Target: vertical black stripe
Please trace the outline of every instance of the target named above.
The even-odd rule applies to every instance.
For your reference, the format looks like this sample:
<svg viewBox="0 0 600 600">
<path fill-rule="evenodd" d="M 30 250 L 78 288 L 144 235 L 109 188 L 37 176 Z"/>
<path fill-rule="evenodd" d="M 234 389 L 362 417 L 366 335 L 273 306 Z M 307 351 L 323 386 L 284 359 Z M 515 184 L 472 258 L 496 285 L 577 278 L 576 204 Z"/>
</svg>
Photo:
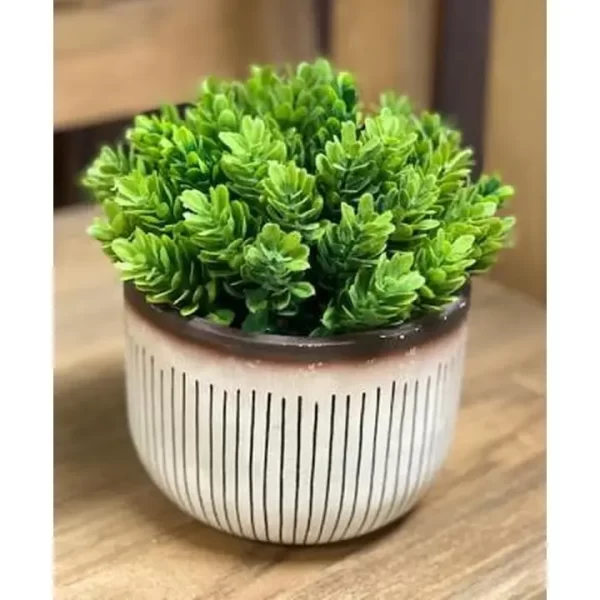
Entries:
<svg viewBox="0 0 600 600">
<path fill-rule="evenodd" d="M 408 494 L 411 476 L 413 461 L 415 436 L 417 415 L 419 381 L 415 380 L 415 385 L 412 420 L 411 438 L 409 454 L 407 475 L 403 486 L 402 495 L 395 513 L 400 514 L 404 508 L 405 503 Z"/>
<path fill-rule="evenodd" d="M 175 416 L 175 371 L 173 367 L 171 369 L 171 422 L 173 467 L 174 486 L 177 498 L 180 504 L 183 505 L 182 495 L 179 486 L 177 471 L 176 433 Z"/>
<path fill-rule="evenodd" d="M 146 350 L 144 346 L 142 349 L 142 389 L 143 399 L 142 403 L 143 425 L 144 453 L 144 462 L 148 461 L 150 440 L 150 422 L 148 412 L 148 406 L 146 362 Z"/>
<path fill-rule="evenodd" d="M 214 467 L 213 444 L 213 437 L 214 421 L 213 417 L 214 391 L 213 384 L 210 384 L 209 389 L 209 458 L 210 492 L 211 504 L 215 522 L 218 528 L 223 529 L 219 517 L 217 513 L 214 495 Z"/>
<path fill-rule="evenodd" d="M 302 407 L 302 397 L 298 395 L 297 429 L 297 442 L 296 465 L 295 497 L 293 528 L 293 543 L 296 544 L 296 538 L 298 514 L 299 502 L 300 477 L 301 455 L 301 429 Z"/>
<path fill-rule="evenodd" d="M 286 405 L 286 400 L 284 396 L 282 399 L 281 420 L 281 434 L 280 457 L 280 476 L 279 480 L 280 484 L 279 493 L 279 537 L 280 543 L 283 543 L 283 532 L 284 512 L 283 508 L 284 502 L 284 489 L 285 455 L 285 427 Z"/>
<path fill-rule="evenodd" d="M 445 446 L 444 453 L 448 453 L 451 447 L 453 437 L 455 428 L 459 402 L 460 388 L 460 382 L 459 371 L 461 362 L 459 352 L 452 356 L 448 377 L 449 381 L 448 400 L 448 416 L 446 425 Z"/>
<path fill-rule="evenodd" d="M 402 453 L 402 449 L 404 429 L 404 420 L 405 416 L 408 391 L 408 382 L 404 382 L 403 389 L 403 396 L 401 414 L 399 422 L 397 458 L 394 481 L 394 490 L 392 502 L 391 502 L 385 517 L 384 522 L 388 522 L 395 507 L 399 489 L 399 476 Z"/>
<path fill-rule="evenodd" d="M 445 444 L 446 433 L 448 425 L 448 420 L 447 416 L 448 412 L 448 406 L 450 405 L 451 397 L 448 391 L 449 371 L 449 367 L 448 363 L 445 363 L 443 368 L 442 383 L 442 388 L 443 406 L 444 406 L 442 419 L 443 439 L 441 442 L 441 444 Z M 444 446 L 442 445 L 442 452 L 445 452 Z M 440 453 L 440 457 L 443 455 Z"/>
<path fill-rule="evenodd" d="M 150 382 L 151 396 L 151 418 L 152 440 L 152 451 L 155 468 L 159 471 L 158 450 L 157 444 L 156 425 L 155 396 L 155 382 L 154 384 L 155 359 L 153 355 L 150 358 L 150 370 L 151 378 Z"/>
<path fill-rule="evenodd" d="M 451 391 L 448 384 L 451 379 L 451 363 L 445 363 L 443 371 L 442 388 L 442 393 L 444 398 L 442 420 L 443 439 L 441 442 L 442 453 L 444 453 L 448 432 L 450 420 L 449 416 L 451 404 Z"/>
<path fill-rule="evenodd" d="M 196 513 L 191 497 L 189 488 L 186 449 L 187 445 L 186 440 L 186 431 L 187 427 L 186 412 L 187 399 L 186 378 L 186 373 L 182 371 L 182 421 L 181 419 L 182 427 L 182 468 L 185 492 L 188 505 L 192 514 Z"/>
<path fill-rule="evenodd" d="M 256 393 L 254 389 L 252 392 L 251 407 L 250 443 L 249 454 L 249 464 L 248 468 L 249 476 L 249 493 L 250 515 L 252 532 L 255 539 L 258 539 L 255 524 L 254 511 L 253 476 L 254 454 L 254 440 L 255 418 L 255 403 Z"/>
<path fill-rule="evenodd" d="M 163 481 L 166 489 L 170 495 L 173 495 L 173 491 L 170 484 L 167 471 L 167 461 L 166 438 L 166 429 L 164 403 L 164 372 L 161 368 L 160 375 L 160 411 L 161 433 L 162 464 Z"/>
<path fill-rule="evenodd" d="M 448 381 L 448 376 L 449 366 L 446 362 L 443 367 L 442 384 L 443 406 L 442 416 L 443 428 L 445 432 L 447 425 L 447 417 L 449 404 L 449 396 L 447 387 Z"/>
<path fill-rule="evenodd" d="M 141 444 L 141 438 L 142 434 L 141 427 L 141 412 L 140 389 L 140 384 L 139 347 L 136 342 L 134 351 L 135 365 L 134 374 L 135 372 L 135 380 L 134 384 L 135 400 L 133 404 L 134 408 L 134 427 L 135 437 L 138 439 L 137 443 Z M 142 449 L 140 446 L 139 451 L 141 455 Z"/>
<path fill-rule="evenodd" d="M 423 463 L 425 455 L 425 450 L 430 432 L 428 428 L 429 414 L 429 406 L 431 383 L 431 377 L 428 375 L 426 385 L 425 403 L 423 425 L 423 434 L 421 437 L 421 444 L 415 481 L 414 486 L 411 490 L 406 500 L 406 507 L 410 507 L 415 498 L 418 494 L 422 484 L 423 470 Z"/>
<path fill-rule="evenodd" d="M 222 465 L 221 469 L 222 473 L 222 489 L 224 513 L 227 525 L 230 532 L 233 533 L 233 529 L 229 518 L 228 509 L 227 492 L 226 475 L 228 470 L 226 460 L 226 442 L 227 420 L 227 391 L 224 389 L 223 396 L 222 427 Z"/>
<path fill-rule="evenodd" d="M 316 444 L 317 444 L 318 422 L 318 404 L 315 404 L 314 408 L 313 429 L 311 456 L 311 469 L 310 480 L 309 503 L 309 508 L 307 524 L 303 542 L 306 545 L 312 520 L 313 510 L 314 483 L 315 467 L 317 449 Z"/>
<path fill-rule="evenodd" d="M 196 485 L 198 498 L 205 523 L 208 522 L 207 515 L 200 483 L 200 474 L 201 470 L 200 465 L 200 445 L 199 441 L 200 437 L 199 435 L 200 427 L 200 410 L 199 383 L 197 379 L 195 381 L 195 446 L 196 468 Z"/>
<path fill-rule="evenodd" d="M 376 456 L 377 444 L 377 437 L 379 416 L 380 404 L 381 388 L 377 387 L 376 405 L 375 422 L 373 430 L 372 452 L 371 467 L 370 479 L 366 510 L 357 532 L 358 536 L 362 531 L 370 511 L 373 492 L 374 478 Z"/>
<path fill-rule="evenodd" d="M 356 476 L 353 501 L 351 512 L 346 525 L 343 531 L 341 538 L 345 538 L 348 531 L 353 521 L 355 514 L 360 481 L 362 459 L 362 452 L 364 425 L 364 416 L 366 395 L 363 391 L 361 399 L 361 406 L 359 428 L 359 443 L 356 467 Z"/>
<path fill-rule="evenodd" d="M 239 498 L 239 452 L 240 430 L 240 390 L 237 388 L 236 397 L 236 424 L 235 447 L 235 505 L 238 528 L 239 535 L 244 536 L 240 515 Z"/>
<path fill-rule="evenodd" d="M 332 394 L 332 401 L 330 419 L 329 437 L 328 458 L 327 477 L 322 517 L 321 522 L 315 542 L 316 543 L 320 542 L 329 509 L 329 497 L 331 480 L 332 460 L 333 447 L 335 428 L 335 415 L 336 395 Z"/>
<path fill-rule="evenodd" d="M 126 400 L 127 416 L 129 428 L 132 435 L 134 431 L 133 427 L 132 408 L 134 404 L 134 400 L 132 392 L 133 388 L 132 383 L 132 375 L 134 371 L 133 348 L 130 337 L 127 331 L 125 352 L 126 368 L 125 373 L 126 391 Z"/>
<path fill-rule="evenodd" d="M 270 427 L 271 405 L 271 395 L 270 391 L 267 395 L 267 407 L 265 431 L 264 464 L 263 462 L 263 511 L 265 531 L 265 538 L 268 543 L 270 540 L 269 536 L 268 521 L 267 496 L 268 483 L 267 485 L 268 477 L 268 453 L 269 449 Z"/>
<path fill-rule="evenodd" d="M 388 421 L 388 428 L 386 446 L 384 470 L 380 499 L 378 505 L 374 518 L 370 524 L 370 528 L 373 528 L 380 515 L 386 490 L 387 490 L 387 483 L 389 455 L 391 436 L 392 425 L 394 413 L 395 403 L 396 381 L 393 381 L 391 391 L 391 400 L 390 413 Z"/>
<path fill-rule="evenodd" d="M 350 405 L 350 395 L 346 395 L 346 414 L 345 418 L 344 441 L 342 463 L 342 477 L 340 499 L 338 506 L 338 510 L 333 529 L 329 537 L 329 541 L 332 541 L 337 531 L 341 515 L 342 508 L 344 504 L 346 475 L 347 453 L 348 432 Z"/>
<path fill-rule="evenodd" d="M 439 419 L 440 389 L 442 370 L 442 365 L 440 362 L 437 368 L 434 399 L 433 415 L 429 447 L 427 455 L 425 471 L 425 479 L 429 481 L 432 479 L 433 467 L 435 456 L 434 449 L 437 443 L 439 436 L 438 417 Z"/>
<path fill-rule="evenodd" d="M 140 452 L 143 452 L 143 433 L 142 410 L 142 405 L 143 401 L 142 394 L 142 380 L 141 375 L 142 371 L 141 364 L 141 347 L 136 343 L 135 350 L 135 387 L 136 401 L 135 405 L 136 425 L 136 434 L 137 440 L 140 446 Z"/>
</svg>

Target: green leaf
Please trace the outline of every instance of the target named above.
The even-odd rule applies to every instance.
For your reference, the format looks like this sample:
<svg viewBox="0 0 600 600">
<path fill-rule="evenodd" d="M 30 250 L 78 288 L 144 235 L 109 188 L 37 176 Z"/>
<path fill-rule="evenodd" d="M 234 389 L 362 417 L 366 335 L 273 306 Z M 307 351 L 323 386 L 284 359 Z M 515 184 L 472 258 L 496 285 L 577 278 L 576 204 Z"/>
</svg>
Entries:
<svg viewBox="0 0 600 600">
<path fill-rule="evenodd" d="M 261 200 L 266 216 L 287 232 L 300 232 L 307 242 L 315 241 L 320 235 L 323 225 L 319 220 L 323 206 L 323 200 L 316 188 L 314 176 L 309 175 L 307 171 L 290 162 L 285 165 L 272 161 L 268 167 L 268 175 L 262 182 L 263 190 Z"/>
<path fill-rule="evenodd" d="M 468 252 L 472 246 L 475 238 L 471 235 L 463 235 L 453 242 L 452 247 L 452 253 L 455 255 L 462 255 Z"/>
<path fill-rule="evenodd" d="M 265 310 L 276 315 L 295 315 L 301 301 L 308 296 L 301 294 L 312 288 L 311 284 L 302 279 L 310 266 L 308 259 L 310 249 L 303 244 L 299 233 L 293 232 L 285 234 L 277 225 L 270 223 L 264 226 L 254 241 L 244 247 L 244 263 L 241 268 L 242 280 L 249 286 L 246 292 L 246 301 L 249 311 L 254 312 Z M 300 290 L 300 294 L 293 294 L 293 289 Z"/>
<path fill-rule="evenodd" d="M 165 234 L 160 236 L 137 229 L 131 240 L 117 239 L 113 241 L 111 246 L 117 260 L 115 265 L 124 281 L 132 281 L 137 288 L 145 294 L 148 302 L 171 305 L 178 309 L 183 317 L 197 314 L 204 315 L 216 300 L 216 284 L 208 279 L 207 275 L 195 261 L 190 247 L 181 240 L 176 241 Z"/>
<path fill-rule="evenodd" d="M 229 132 L 220 132 L 219 135 L 219 139 L 231 150 L 233 154 L 244 155 L 249 147 L 245 144 L 245 140 L 242 134 Z"/>
<path fill-rule="evenodd" d="M 187 210 L 184 214 L 184 227 L 200 261 L 207 266 L 209 272 L 214 278 L 225 279 L 232 283 L 240 278 L 240 270 L 243 259 L 243 242 L 252 226 L 249 208 L 242 200 L 230 200 L 228 188 L 223 185 L 211 188 L 208 196 L 197 190 L 185 190 L 181 196 L 181 203 Z"/>
<path fill-rule="evenodd" d="M 269 317 L 267 311 L 261 311 L 254 313 L 249 313 L 242 325 L 242 330 L 251 333 L 266 333 L 269 329 Z"/>
<path fill-rule="evenodd" d="M 374 267 L 362 267 L 356 275 L 353 282 L 337 299 L 331 301 L 322 318 L 322 325 L 333 334 L 343 331 L 357 331 L 398 325 L 407 319 L 418 296 L 417 292 L 425 283 L 424 277 L 416 271 L 409 271 L 413 259 L 412 255 L 397 252 L 389 259 L 382 255 Z"/>
<path fill-rule="evenodd" d="M 253 313 L 267 310 L 268 306 L 268 292 L 261 288 L 246 290 L 246 304 L 250 312 Z"/>
<path fill-rule="evenodd" d="M 305 299 L 315 295 L 316 291 L 314 287 L 311 283 L 307 282 L 295 282 L 290 288 L 291 294 L 298 298 Z"/>
<path fill-rule="evenodd" d="M 126 149 L 121 143 L 115 149 L 103 145 L 98 155 L 86 170 L 84 177 L 82 179 L 82 184 L 91 194 L 94 199 L 101 203 L 111 198 L 114 194 L 116 188 L 116 184 L 119 178 L 130 173 L 134 167 L 135 159 L 131 149 Z"/>
<path fill-rule="evenodd" d="M 208 314 L 205 318 L 210 322 L 219 325 L 229 327 L 235 318 L 235 313 L 228 309 L 218 309 Z"/>
<path fill-rule="evenodd" d="M 388 211 L 381 214 L 376 212 L 372 195 L 366 193 L 358 200 L 358 211 L 346 203 L 341 204 L 341 217 L 338 223 L 328 224 L 317 246 L 317 260 L 323 275 L 322 284 L 328 287 L 335 288 L 341 285 L 355 274 L 361 267 L 375 265 L 380 257 L 385 253 L 389 237 L 394 232 L 394 227 L 391 223 L 392 213 Z"/>
</svg>

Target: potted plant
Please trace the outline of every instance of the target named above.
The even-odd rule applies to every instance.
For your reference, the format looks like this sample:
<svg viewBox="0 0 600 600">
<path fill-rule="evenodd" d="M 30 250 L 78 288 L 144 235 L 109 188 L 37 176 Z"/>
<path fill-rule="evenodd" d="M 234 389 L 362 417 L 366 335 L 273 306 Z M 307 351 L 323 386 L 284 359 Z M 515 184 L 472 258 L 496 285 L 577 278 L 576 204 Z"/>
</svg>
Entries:
<svg viewBox="0 0 600 600">
<path fill-rule="evenodd" d="M 284 544 L 317 544 L 355 537 L 386 525 L 408 511 L 428 488 L 448 453 L 460 399 L 471 277 L 488 270 L 507 241 L 515 220 L 496 213 L 514 191 L 497 177 L 471 178 L 472 150 L 461 146 L 461 134 L 433 113 L 415 114 L 406 98 L 384 93 L 379 106 L 363 111 L 352 74 L 335 71 L 325 59 L 283 71 L 255 66 L 246 81 L 205 80 L 195 101 L 181 110 L 167 105 L 158 114 L 137 116 L 120 147 L 104 147 L 85 173 L 84 183 L 103 208 L 104 215 L 89 228 L 124 280 L 127 399 L 130 433 L 142 463 L 158 487 L 183 510 L 210 525 L 239 536 Z"/>
</svg>

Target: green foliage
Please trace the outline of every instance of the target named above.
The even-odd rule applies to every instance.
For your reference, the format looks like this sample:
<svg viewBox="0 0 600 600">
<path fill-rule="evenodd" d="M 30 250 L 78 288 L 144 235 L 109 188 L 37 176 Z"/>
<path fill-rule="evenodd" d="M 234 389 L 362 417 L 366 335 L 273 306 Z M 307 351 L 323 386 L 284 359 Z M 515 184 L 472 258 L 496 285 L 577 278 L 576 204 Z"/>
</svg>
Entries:
<svg viewBox="0 0 600 600">
<path fill-rule="evenodd" d="M 217 295 L 217 285 L 214 280 L 206 279 L 203 273 L 203 265 L 195 259 L 189 245 L 182 240 L 175 240 L 166 235 L 158 235 L 137 229 L 131 239 L 116 239 L 112 244 L 113 251 L 117 258 L 116 266 L 124 281 L 132 281 L 140 291 L 144 292 L 148 302 L 162 304 L 167 303 L 179 309 L 183 317 L 201 311 L 207 313 L 213 308 Z"/>
<path fill-rule="evenodd" d="M 401 323 L 408 317 L 418 297 L 417 291 L 423 286 L 424 278 L 419 272 L 411 269 L 414 260 L 413 253 L 394 253 L 390 259 L 382 254 L 375 266 L 360 267 L 350 286 L 342 291 L 338 299 L 332 302 L 325 311 L 322 321 L 326 331 L 337 332 L 366 330 L 387 327 Z"/>
<path fill-rule="evenodd" d="M 114 259 L 112 241 L 120 239 L 128 239 L 138 229 L 145 232 L 165 233 L 176 230 L 180 225 L 182 214 L 181 202 L 168 180 L 164 180 L 155 173 L 147 175 L 140 169 L 115 178 L 112 188 L 112 194 L 102 202 L 105 218 L 95 218 L 87 232 L 100 241 L 107 255 Z"/>
<path fill-rule="evenodd" d="M 316 157 L 317 180 L 324 197 L 329 213 L 336 214 L 342 202 L 350 202 L 355 201 L 364 193 L 377 193 L 382 183 L 380 166 L 381 144 L 379 139 L 358 138 L 356 125 L 350 121 L 346 121 L 342 126 L 340 137 L 326 143 L 324 152 Z"/>
<path fill-rule="evenodd" d="M 305 273 L 310 267 L 308 246 L 304 245 L 300 233 L 296 232 L 285 233 L 275 223 L 267 223 L 253 242 L 244 248 L 244 263 L 241 268 L 241 273 L 244 283 L 248 285 L 245 290 L 246 304 L 250 313 L 244 324 L 244 329 L 255 330 L 260 323 L 260 330 L 270 330 L 273 319 L 277 317 L 291 317 L 297 314 L 300 302 L 314 295 L 315 289 L 312 284 L 304 279 Z"/>
<path fill-rule="evenodd" d="M 103 250 L 113 261 L 116 257 L 112 249 L 112 242 L 121 239 L 125 240 L 129 239 L 136 229 L 133 218 L 121 209 L 117 202 L 111 199 L 106 199 L 103 204 L 105 218 L 95 217 L 92 223 L 87 230 L 88 234 L 100 242 Z"/>
<path fill-rule="evenodd" d="M 439 203 L 440 191 L 434 174 L 424 175 L 422 170 L 409 165 L 401 171 L 396 182 L 388 182 L 386 188 L 380 196 L 379 210 L 391 212 L 394 229 L 390 239 L 391 248 L 414 247 L 420 243 L 434 231 L 440 225 L 440 221 L 437 217 L 440 210 Z"/>
<path fill-rule="evenodd" d="M 261 184 L 268 171 L 268 161 L 286 161 L 286 147 L 284 142 L 276 137 L 267 127 L 263 119 L 246 116 L 241 120 L 240 132 L 223 132 L 219 134 L 219 138 L 230 151 L 223 153 L 221 160 L 221 168 L 228 179 L 230 189 L 243 198 L 254 202 L 259 198 L 262 188 Z"/>
<path fill-rule="evenodd" d="M 227 82 L 221 82 L 213 78 L 208 78 L 203 84 L 197 104 L 186 108 L 185 119 L 187 124 L 190 129 L 201 136 L 203 140 L 211 141 L 214 149 L 218 148 L 219 133 L 239 130 L 244 113 L 239 105 L 237 87 Z"/>
<path fill-rule="evenodd" d="M 271 67 L 253 67 L 249 78 L 240 94 L 245 100 L 244 105 L 249 114 L 256 114 L 274 124 L 275 128 L 282 132 L 293 157 L 299 165 L 314 168 L 315 158 L 335 135 L 339 135 L 343 122 L 358 122 L 358 96 L 353 76 L 349 73 L 343 72 L 337 73 L 326 60 L 321 59 L 312 64 L 301 63 L 294 74 L 288 67 L 287 73 L 281 74 Z"/>
<path fill-rule="evenodd" d="M 361 268 L 375 265 L 381 255 L 385 252 L 390 234 L 394 231 L 394 227 L 391 223 L 392 213 L 387 211 L 380 214 L 375 210 L 373 196 L 369 194 L 365 194 L 359 199 L 357 211 L 350 205 L 343 203 L 341 207 L 341 217 L 338 223 L 333 224 L 329 223 L 322 238 L 318 241 L 317 254 L 317 262 L 322 272 L 321 284 L 333 290 L 337 290 Z"/>
<path fill-rule="evenodd" d="M 190 240 L 197 253 L 198 258 L 206 267 L 210 275 L 215 278 L 238 279 L 244 255 L 243 244 L 247 237 L 251 218 L 247 204 L 239 200 L 230 201 L 228 188 L 223 184 L 211 189 L 208 197 L 198 190 L 185 190 L 181 196 L 181 202 L 188 212 L 184 213 L 185 227 L 190 236 Z"/>
<path fill-rule="evenodd" d="M 263 192 L 261 198 L 266 218 L 270 221 L 277 224 L 286 232 L 299 231 L 308 242 L 319 238 L 323 230 L 322 223 L 318 221 L 323 208 L 323 200 L 315 187 L 315 177 L 291 162 L 286 165 L 272 161 L 268 168 L 268 174 L 262 183 Z"/>
<path fill-rule="evenodd" d="M 131 222 L 135 226 L 147 231 L 154 231 L 160 233 L 164 231 L 170 231 L 177 226 L 182 217 L 182 209 L 180 199 L 168 180 L 163 179 L 155 172 L 148 175 L 138 170 L 117 179 L 114 194 L 111 199 Z"/>
<path fill-rule="evenodd" d="M 418 250 L 416 258 L 418 270 L 425 278 L 424 285 L 418 290 L 421 297 L 420 307 L 426 311 L 435 311 L 454 299 L 453 294 L 465 284 L 467 279 L 467 270 L 475 261 L 469 257 L 475 240 L 474 236 L 467 234 L 461 235 L 454 240 L 442 229 L 438 229 L 436 236 L 425 240 Z"/>
<path fill-rule="evenodd" d="M 398 116 L 411 117 L 413 114 L 413 108 L 409 98 L 405 96 L 398 96 L 394 91 L 387 91 L 380 95 L 380 105 L 382 109 L 389 109 L 394 115 Z"/>
<path fill-rule="evenodd" d="M 472 181 L 473 151 L 462 145 L 461 134 L 436 113 L 415 113 L 409 99 L 386 91 L 378 105 L 364 114 L 353 76 L 321 60 L 281 70 L 267 66 L 253 67 L 245 82 L 206 78 L 195 100 L 182 111 L 167 104 L 156 113 L 136 116 L 121 145 L 102 148 L 83 176 L 83 183 L 104 212 L 88 229 L 126 281 L 130 281 L 153 303 L 220 324 L 279 334 L 324 335 L 388 327 L 437 311 L 452 301 L 471 277 L 491 269 L 502 249 L 510 245 L 514 219 L 499 213 L 515 192 L 497 176 L 484 175 Z"/>
<path fill-rule="evenodd" d="M 480 274 L 489 270 L 495 263 L 499 252 L 511 243 L 510 235 L 515 225 L 515 220 L 513 216 L 503 217 L 497 216 L 497 210 L 503 206 L 514 194 L 513 186 L 503 185 L 498 177 L 491 177 L 484 175 L 475 185 L 466 187 L 457 193 L 452 203 L 446 209 L 444 215 L 445 226 L 452 235 L 473 235 L 475 240 L 470 255 L 474 262 L 468 269 L 470 274 Z"/>
<path fill-rule="evenodd" d="M 404 166 L 411 155 L 418 136 L 412 129 L 410 120 L 403 115 L 394 115 L 390 109 L 384 107 L 377 116 L 365 119 L 363 139 L 372 143 L 377 142 L 377 147 L 381 149 L 379 167 L 383 173 L 386 173 L 386 178 L 393 180 L 394 174 L 400 175 Z"/>
<path fill-rule="evenodd" d="M 122 176 L 127 175 L 131 170 L 133 166 L 132 151 L 126 152 L 121 144 L 114 149 L 107 146 L 103 147 L 99 154 L 88 168 L 83 180 L 83 184 L 91 191 L 94 199 L 99 202 L 103 202 L 110 199 L 114 192 L 116 180 Z"/>
<path fill-rule="evenodd" d="M 181 118 L 177 109 L 169 105 L 164 105 L 159 115 L 140 115 L 135 118 L 133 127 L 127 131 L 127 135 L 132 151 L 138 158 L 141 169 L 158 174 L 173 187 L 180 190 L 191 188 L 207 190 L 218 174 L 218 155 L 215 151 L 215 146 L 209 139 L 198 134 L 193 128 L 193 123 L 185 123 Z"/>
</svg>

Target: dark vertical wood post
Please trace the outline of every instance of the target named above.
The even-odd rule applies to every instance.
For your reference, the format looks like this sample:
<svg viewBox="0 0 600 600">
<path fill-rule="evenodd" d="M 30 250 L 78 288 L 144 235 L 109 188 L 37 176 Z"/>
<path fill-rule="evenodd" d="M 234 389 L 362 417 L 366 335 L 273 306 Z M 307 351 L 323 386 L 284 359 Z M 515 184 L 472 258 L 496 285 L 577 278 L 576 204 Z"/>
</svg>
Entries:
<svg viewBox="0 0 600 600">
<path fill-rule="evenodd" d="M 434 92 L 434 108 L 448 117 L 464 132 L 464 142 L 475 149 L 478 172 L 483 162 L 483 130 L 490 24 L 490 0 L 444 0 L 439 3 L 440 12 L 437 59 Z"/>
<path fill-rule="evenodd" d="M 313 4 L 315 13 L 315 20 L 317 29 L 317 33 L 316 37 L 317 41 L 317 51 L 320 56 L 329 56 L 331 51 L 331 0 L 313 0 Z"/>
</svg>

